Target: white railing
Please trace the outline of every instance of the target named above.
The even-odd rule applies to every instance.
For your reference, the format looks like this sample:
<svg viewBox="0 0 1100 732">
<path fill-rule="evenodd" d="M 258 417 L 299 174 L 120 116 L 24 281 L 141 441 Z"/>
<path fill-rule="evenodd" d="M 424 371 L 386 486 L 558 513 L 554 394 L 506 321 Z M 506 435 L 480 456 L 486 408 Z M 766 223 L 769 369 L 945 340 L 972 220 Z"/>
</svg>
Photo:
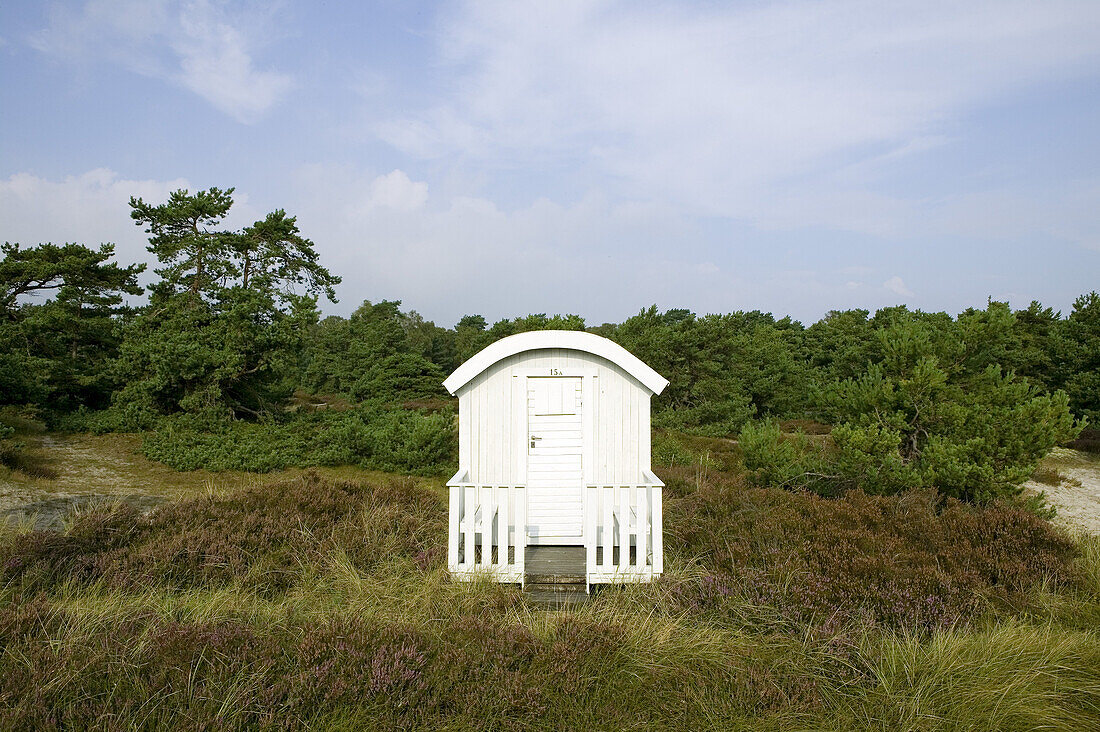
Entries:
<svg viewBox="0 0 1100 732">
<path fill-rule="evenodd" d="M 469 481 L 468 470 L 460 470 L 448 483 L 449 497 L 448 566 L 453 576 L 462 579 L 472 579 L 478 576 L 487 576 L 499 582 L 523 582 L 526 539 L 526 498 L 524 485 L 482 485 Z"/>
<path fill-rule="evenodd" d="M 662 499 L 662 482 L 651 472 L 645 469 L 643 483 L 624 485 L 588 485 L 585 494 L 585 537 L 588 584 L 648 581 L 663 572 Z"/>
</svg>

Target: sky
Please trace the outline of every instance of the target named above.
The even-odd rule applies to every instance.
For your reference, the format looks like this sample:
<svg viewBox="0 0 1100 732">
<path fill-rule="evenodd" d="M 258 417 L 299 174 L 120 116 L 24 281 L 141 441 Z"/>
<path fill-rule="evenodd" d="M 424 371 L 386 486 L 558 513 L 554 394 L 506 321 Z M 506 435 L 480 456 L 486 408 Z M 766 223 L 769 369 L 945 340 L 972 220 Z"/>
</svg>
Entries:
<svg viewBox="0 0 1100 732">
<path fill-rule="evenodd" d="M 92 1 L 0 3 L 0 241 L 114 243 L 120 261 L 149 261 L 145 236 L 129 217 L 130 196 L 160 203 L 174 190 L 236 187 L 230 226 L 242 227 L 280 207 L 288 211 L 343 283 L 325 313 L 347 314 L 364 300 L 394 299 L 447 327 L 469 312 L 496 319 L 538 312 L 580 314 L 591 324 L 622 320 L 652 304 L 702 313 L 758 309 L 812 323 L 832 310 L 896 305 L 955 313 L 993 298 L 1024 308 L 1033 299 L 1068 314 L 1077 295 L 1100 288 L 1100 4 L 1097 0 L 686 2 L 611 1 L 499 2 L 255 2 Z"/>
</svg>

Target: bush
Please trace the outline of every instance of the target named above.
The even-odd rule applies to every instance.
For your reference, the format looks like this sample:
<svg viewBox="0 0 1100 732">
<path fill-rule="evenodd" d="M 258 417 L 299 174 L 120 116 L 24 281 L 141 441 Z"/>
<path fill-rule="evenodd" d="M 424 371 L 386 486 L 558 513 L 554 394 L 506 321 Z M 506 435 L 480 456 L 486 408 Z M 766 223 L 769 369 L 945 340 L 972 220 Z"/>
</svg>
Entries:
<svg viewBox="0 0 1100 732">
<path fill-rule="evenodd" d="M 653 426 L 663 429 L 674 430 L 690 434 L 712 437 L 726 437 L 733 434 L 754 415 L 754 411 L 747 397 L 734 393 L 728 396 L 712 398 L 701 396 L 699 405 L 657 408 L 653 415 Z"/>
<path fill-rule="evenodd" d="M 982 502 L 1015 495 L 1049 449 L 1076 436 L 1084 425 L 1074 421 L 1065 392 L 1044 393 L 1025 379 L 1001 368 L 993 359 L 998 351 L 983 330 L 1011 316 L 991 304 L 989 313 L 971 313 L 946 330 L 937 333 L 928 323 L 903 312 L 897 321 L 878 333 L 884 355 L 881 362 L 870 364 L 863 375 L 833 382 L 818 391 L 817 400 L 822 413 L 836 426 L 832 432 L 835 460 L 819 462 L 810 472 L 830 475 L 834 488 L 854 486 L 873 493 L 890 493 L 917 485 L 935 486 L 940 492 L 964 500 Z"/>
<path fill-rule="evenodd" d="M 403 410 L 389 410 L 366 415 L 362 412 L 333 415 L 314 436 L 311 453 L 316 464 L 357 464 L 363 467 L 385 471 L 435 475 L 453 472 L 453 466 L 457 459 L 457 432 L 452 412 L 423 413 Z"/>
<path fill-rule="evenodd" d="M 739 441 L 744 457 L 745 467 L 751 480 L 760 485 L 788 488 L 807 487 L 817 482 L 813 474 L 818 456 L 818 451 L 806 435 L 800 432 L 789 436 L 782 433 L 778 423 L 772 419 L 759 422 L 749 422 L 742 428 Z"/>
<path fill-rule="evenodd" d="M 18 535 L 0 546 L 0 575 L 6 582 L 19 581 L 27 591 L 43 591 L 65 582 L 83 583 L 102 582 L 117 588 L 224 586 L 235 581 L 265 593 L 284 591 L 295 581 L 303 562 L 321 564 L 329 551 L 340 550 L 366 572 L 384 558 L 403 557 L 422 566 L 439 560 L 446 518 L 443 500 L 405 480 L 377 486 L 326 482 L 313 473 L 300 478 L 218 497 L 204 497 L 167 505 L 144 516 L 129 506 L 101 507 L 76 518 L 68 532 L 34 531 Z"/>
<path fill-rule="evenodd" d="M 722 616 L 749 603 L 776 608 L 792 622 L 834 625 L 839 622 L 862 621 L 897 627 L 929 629 L 967 622 L 986 607 L 1009 607 L 1021 602 L 1039 581 L 1069 582 L 1076 545 L 1045 521 L 1022 509 L 1000 503 L 978 508 L 924 489 L 882 498 L 854 490 L 835 500 L 809 494 L 752 488 L 727 477 L 711 478 L 684 499 L 667 503 L 666 544 L 670 553 L 699 558 L 706 571 L 703 577 L 677 583 L 678 605 L 692 611 Z"/>
<path fill-rule="evenodd" d="M 666 431 L 656 431 L 652 439 L 652 463 L 657 466 L 670 467 L 678 465 L 690 465 L 695 462 L 695 456 L 678 440 Z"/>
<path fill-rule="evenodd" d="M 212 429 L 193 424 L 186 418 L 164 419 L 157 430 L 144 436 L 142 451 L 148 458 L 163 462 L 178 470 L 236 470 L 267 472 L 288 467 L 305 467 L 321 465 L 356 465 L 371 469 L 422 475 L 441 475 L 453 470 L 457 451 L 457 433 L 452 412 L 421 413 L 416 411 L 361 408 L 341 412 L 320 412 L 300 415 L 285 423 L 224 422 Z"/>
<path fill-rule="evenodd" d="M 969 502 L 988 502 L 998 497 L 1014 497 L 1051 448 L 1080 430 L 1070 415 L 1064 394 L 1039 394 L 1029 385 L 992 367 L 966 385 L 952 385 L 931 359 L 922 360 L 911 379 L 896 381 L 875 365 L 865 377 L 833 385 L 828 395 L 840 419 L 829 435 L 816 442 L 801 434 L 785 436 L 774 421 L 748 422 L 742 429 L 740 439 L 746 463 L 758 485 L 810 489 L 833 496 L 851 488 L 888 496 L 918 486 L 933 486 L 940 492 Z"/>
<path fill-rule="evenodd" d="M 897 448 L 903 440 L 899 432 L 875 423 L 860 428 L 850 424 L 842 424 L 835 427 L 830 434 L 835 449 L 832 468 L 839 477 L 834 481 L 842 488 L 857 488 L 869 493 L 879 495 L 891 495 L 920 486 L 922 477 L 907 465 Z"/>
<path fill-rule="evenodd" d="M 13 469 L 17 468 L 22 454 L 23 443 L 11 439 L 14 434 L 14 429 L 4 424 L 0 423 L 0 464 Z"/>
<path fill-rule="evenodd" d="M 1100 430 L 1092 428 L 1086 428 L 1079 434 L 1077 438 L 1068 442 L 1067 446 L 1077 450 L 1100 454 Z"/>
<path fill-rule="evenodd" d="M 154 414 L 135 405 L 117 405 L 105 410 L 90 410 L 82 406 L 73 412 L 54 416 L 51 426 L 55 430 L 63 432 L 90 432 L 96 434 L 138 432 L 154 429 L 158 422 Z"/>
</svg>

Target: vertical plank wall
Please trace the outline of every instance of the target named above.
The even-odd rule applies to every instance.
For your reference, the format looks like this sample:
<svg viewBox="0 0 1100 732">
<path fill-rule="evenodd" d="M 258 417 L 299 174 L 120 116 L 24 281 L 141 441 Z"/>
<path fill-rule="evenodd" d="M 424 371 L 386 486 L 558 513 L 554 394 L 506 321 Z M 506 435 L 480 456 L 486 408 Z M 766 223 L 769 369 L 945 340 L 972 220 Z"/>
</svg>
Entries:
<svg viewBox="0 0 1100 732">
<path fill-rule="evenodd" d="M 650 468 L 650 391 L 615 363 L 590 353 L 567 349 L 539 349 L 514 355 L 498 362 L 472 380 L 459 391 L 460 429 L 460 465 L 469 468 L 471 480 L 484 484 L 523 484 L 526 479 L 527 400 L 525 378 L 513 373 L 535 369 L 581 369 L 595 373 L 593 394 L 584 394 L 584 409 L 593 409 L 591 465 L 584 464 L 586 479 L 589 483 L 617 484 L 641 482 L 641 470 Z"/>
</svg>

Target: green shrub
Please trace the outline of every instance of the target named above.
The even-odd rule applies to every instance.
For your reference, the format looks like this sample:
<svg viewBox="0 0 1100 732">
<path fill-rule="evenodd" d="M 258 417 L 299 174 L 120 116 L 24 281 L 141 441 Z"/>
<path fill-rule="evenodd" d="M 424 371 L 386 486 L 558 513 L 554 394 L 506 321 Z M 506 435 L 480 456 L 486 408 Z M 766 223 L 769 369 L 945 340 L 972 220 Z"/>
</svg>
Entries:
<svg viewBox="0 0 1100 732">
<path fill-rule="evenodd" d="M 54 416 L 51 425 L 53 429 L 63 432 L 90 432 L 95 434 L 139 432 L 156 428 L 157 420 L 155 413 L 132 404 L 116 405 L 104 410 L 90 410 L 82 406 L 74 411 Z"/>
<path fill-rule="evenodd" d="M 743 454 L 745 467 L 751 480 L 759 485 L 788 488 L 803 488 L 819 485 L 821 473 L 817 471 L 821 451 L 805 434 L 798 432 L 793 435 L 783 434 L 778 423 L 772 419 L 757 422 L 753 421 L 745 424 L 741 431 L 739 441 Z"/>
<path fill-rule="evenodd" d="M 735 433 L 754 413 L 752 407 L 747 398 L 736 394 L 723 398 L 717 398 L 712 401 L 701 399 L 699 405 L 658 408 L 653 413 L 653 425 L 661 429 L 674 430 L 690 434 L 712 437 L 726 437 Z"/>
<path fill-rule="evenodd" d="M 666 431 L 655 431 L 652 440 L 652 464 L 656 466 L 671 467 L 678 465 L 691 465 L 695 460 L 694 455 L 678 440 Z"/>
<path fill-rule="evenodd" d="M 453 470 L 457 448 L 457 435 L 452 412 L 446 411 L 426 414 L 418 411 L 362 407 L 342 412 L 321 412 L 299 415 L 284 423 L 254 423 L 227 421 L 210 427 L 183 417 L 162 420 L 155 431 L 144 435 L 142 451 L 148 458 L 163 462 L 179 470 L 236 470 L 267 472 L 288 467 L 305 467 L 321 465 L 358 465 L 365 468 L 421 475 L 439 475 Z"/>
<path fill-rule="evenodd" d="M 224 425 L 220 431 L 199 431 L 180 425 L 176 420 L 163 420 L 155 431 L 143 436 L 142 451 L 145 456 L 164 463 L 178 470 L 238 470 L 266 472 L 303 464 L 306 444 L 303 436 L 290 425 L 231 423 Z"/>
<path fill-rule="evenodd" d="M 368 414 L 360 413 L 346 413 L 330 418 L 313 437 L 312 452 L 319 464 L 357 464 L 363 467 L 393 472 L 425 474 L 442 474 L 451 469 L 456 459 L 457 447 L 457 435 L 452 412 L 424 413 L 402 410 L 388 410 Z"/>
<path fill-rule="evenodd" d="M 987 502 L 999 497 L 1014 497 L 1052 447 L 1077 434 L 1081 427 L 1072 420 L 1064 393 L 1040 394 L 1030 385 L 992 366 L 965 383 L 953 383 L 932 358 L 923 358 L 904 379 L 891 375 L 875 364 L 864 377 L 832 385 L 823 398 L 831 405 L 838 420 L 830 434 L 817 444 L 800 433 L 787 437 L 773 421 L 747 423 L 742 429 L 740 439 L 747 466 L 757 484 L 789 488 L 808 488 L 830 496 L 852 488 L 884 496 L 919 486 L 931 486 L 946 495 L 973 502 Z"/>
<path fill-rule="evenodd" d="M 836 489 L 854 486 L 873 493 L 887 493 L 918 485 L 934 486 L 940 492 L 964 500 L 981 502 L 1017 494 L 1044 455 L 1053 447 L 1076 436 L 1084 425 L 1073 420 L 1065 392 L 1044 393 L 1025 379 L 967 352 L 967 341 L 951 341 L 946 353 L 937 353 L 935 342 L 917 323 L 904 320 L 880 332 L 885 354 L 883 362 L 871 364 L 862 376 L 835 382 L 820 390 L 818 400 L 827 417 L 836 425 L 831 436 L 835 451 L 809 471 L 832 476 L 829 480 Z"/>
<path fill-rule="evenodd" d="M 831 468 L 838 476 L 835 480 L 842 488 L 858 488 L 868 493 L 880 495 L 891 495 L 921 485 L 921 477 L 914 471 L 909 469 L 899 452 L 898 447 L 902 439 L 898 431 L 876 424 L 859 427 L 849 424 L 840 424 L 829 433 L 836 452 L 832 453 L 833 464 Z"/>
<path fill-rule="evenodd" d="M 14 434 L 14 429 L 7 425 L 0 423 L 0 464 L 13 469 L 16 465 L 23 447 L 22 443 L 11 439 Z"/>
</svg>

